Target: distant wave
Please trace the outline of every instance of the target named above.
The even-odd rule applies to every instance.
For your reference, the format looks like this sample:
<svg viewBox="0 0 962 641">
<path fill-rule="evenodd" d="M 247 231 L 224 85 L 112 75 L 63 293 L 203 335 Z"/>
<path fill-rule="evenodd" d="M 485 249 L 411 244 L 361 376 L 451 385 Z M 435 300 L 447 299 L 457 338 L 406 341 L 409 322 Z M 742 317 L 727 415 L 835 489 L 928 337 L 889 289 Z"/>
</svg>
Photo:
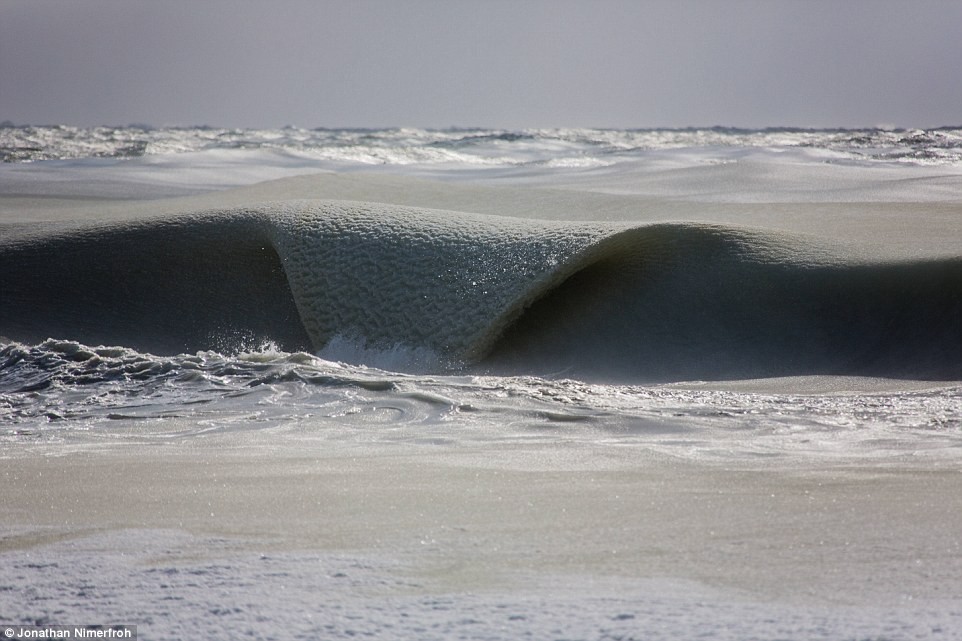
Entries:
<svg viewBox="0 0 962 641">
<path fill-rule="evenodd" d="M 144 125 L 83 127 L 65 125 L 21 126 L 0 122 L 0 163 L 96 157 L 127 158 L 163 154 L 219 150 L 262 149 L 296 153 L 330 161 L 360 165 L 461 164 L 468 166 L 513 166 L 554 162 L 562 166 L 597 166 L 628 160 L 650 151 L 693 148 L 813 148 L 830 150 L 854 160 L 934 165 L 948 165 L 962 163 L 962 128 L 956 126 L 924 130 L 767 128 L 758 130 L 726 127 L 627 130 L 574 128 L 507 130 L 482 129 L 309 129 L 294 127 L 261 130 L 208 127 L 152 127 Z"/>
<path fill-rule="evenodd" d="M 227 353 L 269 343 L 287 351 L 324 349 L 353 342 L 359 354 L 406 349 L 436 355 L 439 369 L 561 375 L 599 380 L 644 382 L 817 374 L 862 375 L 948 380 L 962 377 L 962 257 L 871 264 L 801 237 L 727 226 L 686 223 L 636 225 L 539 221 L 343 201 L 290 201 L 137 221 L 44 226 L 6 225 L 0 228 L 0 335 L 23 343 L 40 343 L 49 337 L 128 347 L 160 354 L 214 350 Z"/>
</svg>

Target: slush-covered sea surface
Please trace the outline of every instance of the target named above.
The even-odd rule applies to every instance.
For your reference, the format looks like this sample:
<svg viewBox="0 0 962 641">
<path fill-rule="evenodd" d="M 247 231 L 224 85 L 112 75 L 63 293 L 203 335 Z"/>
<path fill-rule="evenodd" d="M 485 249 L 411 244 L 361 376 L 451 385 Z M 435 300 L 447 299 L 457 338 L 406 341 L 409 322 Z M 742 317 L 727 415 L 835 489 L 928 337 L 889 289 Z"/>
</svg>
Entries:
<svg viewBox="0 0 962 641">
<path fill-rule="evenodd" d="M 6 472 L 1 546 L 0 623 L 140 623 L 142 639 L 184 638 L 201 629 L 205 638 L 480 638 L 962 639 L 962 535 L 955 529 L 962 461 L 962 127 L 925 130 L 690 129 L 359 129 L 17 126 L 5 123 L 0 130 L 0 454 Z"/>
<path fill-rule="evenodd" d="M 502 166 L 597 167 L 641 160 L 644 155 L 663 150 L 692 151 L 766 149 L 780 151 L 795 149 L 821 150 L 837 161 L 845 159 L 939 165 L 957 164 L 962 158 L 962 128 L 948 127 L 929 130 L 877 129 L 814 130 L 791 128 L 744 129 L 720 127 L 706 128 L 617 130 L 571 129 L 498 130 L 467 128 L 436 130 L 410 129 L 306 129 L 294 127 L 261 130 L 206 127 L 134 127 L 0 126 L 0 157 L 5 162 L 91 158 L 127 158 L 198 151 L 267 149 L 303 154 L 319 161 L 338 161 L 346 163 L 400 165 L 440 165 L 439 170 Z"/>
<path fill-rule="evenodd" d="M 962 441 L 962 130 L 232 130 L 214 128 L 0 127 L 0 192 L 10 203 L 3 219 L 16 227 L 19 207 L 26 222 L 4 245 L 22 263 L 66 235 L 49 230 L 48 239 L 12 242 L 60 219 L 58 224 L 98 226 L 89 258 L 17 277 L 16 298 L 72 299 L 5 303 L 1 333 L 3 438 L 15 442 L 104 439 L 121 425 L 126 438 L 167 438 L 171 416 L 193 421 L 183 434 L 307 423 L 322 432 L 363 434 L 363 439 L 602 439 L 643 445 L 686 457 L 955 456 Z M 232 310 L 215 310 L 194 321 L 209 324 L 182 338 L 185 330 L 145 322 L 142 316 L 188 316 L 206 300 L 221 296 L 189 287 L 200 269 L 177 255 L 211 251 L 255 232 L 232 230 L 229 219 L 265 200 L 282 202 L 327 195 L 338 201 L 424 205 L 469 231 L 453 211 L 481 212 L 476 236 L 435 232 L 466 260 L 453 262 L 445 248 L 417 245 L 404 231 L 374 218 L 366 223 L 384 251 L 327 235 L 298 268 L 323 272 L 315 287 L 342 288 L 318 304 L 344 309 L 318 321 L 324 328 L 277 332 L 292 350 L 270 333 L 312 303 L 294 295 L 296 311 L 282 309 L 275 299 L 236 301 L 278 317 L 247 325 Z M 209 246 L 142 229 L 128 239 L 118 219 L 145 202 L 177 212 L 221 209 Z M 438 332 L 481 314 L 467 349 L 446 351 L 418 330 L 436 322 Z M 231 189 L 267 180 L 321 173 L 312 189 L 307 178 L 237 199 Z M 384 276 L 410 269 L 415 283 L 446 281 L 430 292 L 398 291 Z M 564 232 L 580 233 L 582 220 L 613 220 L 574 249 Z M 500 231 L 502 220 L 555 219 L 550 229 Z M 78 268 L 97 272 L 57 291 L 28 278 L 61 280 Z M 593 250 L 606 235 L 635 233 L 614 250 Z M 161 293 L 123 272 L 169 281 Z M 281 286 L 297 279 L 285 255 Z M 174 196 L 207 194 L 195 208 Z M 407 255 L 395 252 L 391 234 L 412 247 Z M 73 197 L 79 220 L 64 224 Z M 466 286 L 483 293 L 462 303 Z M 415 210 L 401 214 L 416 229 Z M 88 262 L 100 258 L 107 266 L 97 271 Z M 223 193 L 227 207 L 217 207 L 216 194 Z"/>
</svg>

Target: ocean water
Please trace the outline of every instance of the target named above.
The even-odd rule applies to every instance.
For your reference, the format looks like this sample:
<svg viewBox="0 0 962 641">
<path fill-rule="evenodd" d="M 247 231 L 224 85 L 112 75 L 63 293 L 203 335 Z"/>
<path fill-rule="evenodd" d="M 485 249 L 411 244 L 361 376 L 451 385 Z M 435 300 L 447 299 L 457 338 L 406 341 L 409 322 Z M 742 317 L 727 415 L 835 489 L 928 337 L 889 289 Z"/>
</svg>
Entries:
<svg viewBox="0 0 962 641">
<path fill-rule="evenodd" d="M 206 429 L 234 429 L 251 414 L 266 427 L 308 416 L 334 430 L 372 430 L 372 438 L 450 438 L 450 422 L 471 426 L 478 438 L 544 437 L 543 425 L 566 425 L 565 438 L 628 440 L 693 456 L 810 456 L 952 456 L 962 441 L 962 220 L 962 131 L 654 130 L 268 130 L 36 127 L 0 127 L 0 187 L 4 200 L 1 410 L 4 440 L 89 439 L 135 420 L 142 437 L 167 430 L 165 416 L 191 417 Z M 371 425 L 404 425 L 403 435 Z"/>
<path fill-rule="evenodd" d="M 144 638 L 180 638 L 202 628 L 206 638 L 347 638 L 362 633 L 374 638 L 696 638 L 962 638 L 959 538 L 951 527 L 962 451 L 962 130 L 800 130 L 794 129 L 560 130 L 232 130 L 209 127 L 21 127 L 0 125 L 0 448 L 11 527 L 0 531 L 0 557 L 9 585 L 0 582 L 0 620 L 55 622 L 101 614 L 142 621 Z M 594 510 L 619 517 L 610 546 L 595 532 Z M 250 556 L 267 532 L 296 540 L 285 549 Z M 248 500 L 211 531 L 206 520 L 234 500 Z M 400 514 L 396 534 L 419 533 L 391 544 L 385 514 Z M 559 535 L 555 519 L 571 519 L 578 538 Z M 310 540 L 306 511 L 325 524 Z M 630 492 L 634 513 L 611 506 Z M 671 529 L 673 523 L 714 524 L 701 530 Z M 832 507 L 809 502 L 822 491 Z M 784 508 L 765 507 L 778 492 Z"/>
</svg>

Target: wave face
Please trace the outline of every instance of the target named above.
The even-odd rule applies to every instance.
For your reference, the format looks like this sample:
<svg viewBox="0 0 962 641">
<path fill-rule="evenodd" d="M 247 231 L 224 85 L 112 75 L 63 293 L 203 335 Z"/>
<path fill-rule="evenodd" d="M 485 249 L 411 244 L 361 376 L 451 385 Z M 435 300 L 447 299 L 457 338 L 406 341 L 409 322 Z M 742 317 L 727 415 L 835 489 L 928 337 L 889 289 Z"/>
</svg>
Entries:
<svg viewBox="0 0 962 641">
<path fill-rule="evenodd" d="M 8 224 L 0 242 L 0 336 L 33 344 L 52 336 L 92 344 L 122 345 L 163 355 L 201 350 L 240 351 L 268 343 L 287 351 L 356 345 L 360 353 L 406 349 L 435 355 L 438 368 L 503 373 L 559 374 L 593 380 L 647 382 L 824 374 L 948 380 L 962 379 L 962 262 L 956 258 L 870 263 L 800 237 L 729 226 L 688 223 L 631 224 L 542 221 L 343 201 L 293 201 L 139 221 L 31 228 Z"/>
<path fill-rule="evenodd" d="M 4 301 L 0 308 L 0 334 L 32 344 L 50 337 L 78 338 L 90 344 L 130 346 L 164 355 L 206 349 L 236 350 L 247 343 L 269 340 L 292 349 L 311 345 L 304 332 L 280 260 L 262 233 L 263 223 L 258 217 L 239 213 L 176 217 L 148 223 L 102 224 L 57 229 L 37 237 L 9 241 L 0 246 L 0 268 Z"/>
</svg>

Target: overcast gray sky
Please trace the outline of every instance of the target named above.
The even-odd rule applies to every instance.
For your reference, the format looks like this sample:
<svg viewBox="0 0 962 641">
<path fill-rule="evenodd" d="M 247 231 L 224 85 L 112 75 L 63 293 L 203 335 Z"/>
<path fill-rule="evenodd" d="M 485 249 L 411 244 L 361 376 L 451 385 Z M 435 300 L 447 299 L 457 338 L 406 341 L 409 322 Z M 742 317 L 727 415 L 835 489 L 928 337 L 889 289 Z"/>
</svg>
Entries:
<svg viewBox="0 0 962 641">
<path fill-rule="evenodd" d="M 22 124 L 205 124 L 234 127 L 320 126 L 661 127 L 725 125 L 826 127 L 891 125 L 907 127 L 962 124 L 962 0 L 71 0 L 0 0 L 0 119 Z"/>
</svg>

